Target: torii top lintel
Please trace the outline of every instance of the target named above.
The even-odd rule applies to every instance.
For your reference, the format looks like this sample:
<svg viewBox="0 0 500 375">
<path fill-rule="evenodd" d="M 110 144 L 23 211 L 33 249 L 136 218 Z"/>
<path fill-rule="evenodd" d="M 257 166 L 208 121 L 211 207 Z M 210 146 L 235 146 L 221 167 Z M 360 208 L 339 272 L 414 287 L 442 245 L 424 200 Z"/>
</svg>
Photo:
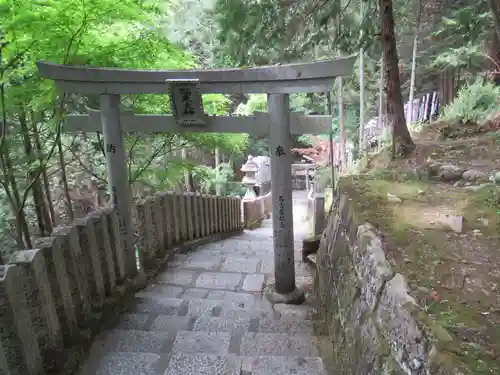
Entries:
<svg viewBox="0 0 500 375">
<path fill-rule="evenodd" d="M 198 79 L 200 93 L 279 93 L 316 92 L 329 91 L 336 77 L 350 75 L 353 69 L 356 56 L 315 62 L 233 69 L 183 70 L 141 70 L 102 68 L 81 66 L 61 65 L 45 62 L 37 62 L 37 66 L 42 77 L 54 80 L 59 90 L 70 93 L 91 94 L 159 94 L 168 92 L 167 80 L 186 79 Z"/>
</svg>

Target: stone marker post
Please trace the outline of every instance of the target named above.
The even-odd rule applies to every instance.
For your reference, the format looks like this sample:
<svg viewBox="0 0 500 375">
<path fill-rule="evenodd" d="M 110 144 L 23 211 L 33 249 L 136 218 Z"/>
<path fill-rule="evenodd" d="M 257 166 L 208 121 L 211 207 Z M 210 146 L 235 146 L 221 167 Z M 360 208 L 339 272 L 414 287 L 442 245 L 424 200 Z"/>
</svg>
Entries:
<svg viewBox="0 0 500 375">
<path fill-rule="evenodd" d="M 275 303 L 301 304 L 304 300 L 304 294 L 296 288 L 295 281 L 294 255 L 292 185 L 291 164 L 291 144 L 289 98 L 288 94 L 268 94 L 268 108 L 270 115 L 270 133 L 271 175 L 273 236 L 275 285 L 266 288 L 266 295 L 269 300 Z"/>
<path fill-rule="evenodd" d="M 0 306 L 1 310 L 0 319 L 0 343 L 3 354 L 0 358 L 0 373 L 5 374 L 16 374 L 37 375 L 43 373 L 43 359 L 41 350 L 38 339 L 39 333 L 36 326 L 36 322 L 33 322 L 29 301 L 32 291 L 26 289 L 26 285 L 23 281 L 23 268 L 13 265 L 0 266 Z"/>
</svg>

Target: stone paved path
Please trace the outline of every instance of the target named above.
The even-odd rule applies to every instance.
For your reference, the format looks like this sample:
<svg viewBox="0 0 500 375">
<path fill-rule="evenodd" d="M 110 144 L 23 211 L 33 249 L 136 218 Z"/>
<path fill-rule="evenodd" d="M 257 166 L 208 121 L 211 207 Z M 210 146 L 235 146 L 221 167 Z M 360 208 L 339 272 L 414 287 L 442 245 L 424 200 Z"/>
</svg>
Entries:
<svg viewBox="0 0 500 375">
<path fill-rule="evenodd" d="M 272 282 L 273 264 L 272 235 L 272 223 L 267 219 L 262 228 L 216 243 L 207 245 L 185 254 L 177 254 L 166 270 L 158 276 L 156 283 L 136 294 L 114 329 L 103 332 L 94 343 L 87 360 L 79 375 L 282 375 L 325 375 L 323 365 L 315 347 L 316 340 L 313 334 L 313 311 L 309 300 L 302 306 L 272 305 L 262 296 L 262 289 L 266 283 Z M 295 242 L 297 280 L 298 284 L 310 290 L 313 276 L 309 266 L 300 262 L 301 239 L 308 234 L 305 222 L 306 194 L 296 192 L 294 196 Z"/>
</svg>

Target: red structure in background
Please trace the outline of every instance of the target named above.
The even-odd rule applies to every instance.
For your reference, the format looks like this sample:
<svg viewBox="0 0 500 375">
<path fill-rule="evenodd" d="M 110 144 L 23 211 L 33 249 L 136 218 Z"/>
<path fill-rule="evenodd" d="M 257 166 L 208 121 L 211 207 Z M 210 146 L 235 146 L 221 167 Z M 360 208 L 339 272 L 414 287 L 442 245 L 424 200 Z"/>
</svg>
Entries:
<svg viewBox="0 0 500 375">
<path fill-rule="evenodd" d="M 311 139 L 312 146 L 308 148 L 293 148 L 292 152 L 312 158 L 317 165 L 323 166 L 329 164 L 330 160 L 330 144 L 329 140 L 321 137 L 316 136 L 312 136 Z M 333 145 L 334 150 L 334 154 L 338 145 L 334 142 Z"/>
</svg>

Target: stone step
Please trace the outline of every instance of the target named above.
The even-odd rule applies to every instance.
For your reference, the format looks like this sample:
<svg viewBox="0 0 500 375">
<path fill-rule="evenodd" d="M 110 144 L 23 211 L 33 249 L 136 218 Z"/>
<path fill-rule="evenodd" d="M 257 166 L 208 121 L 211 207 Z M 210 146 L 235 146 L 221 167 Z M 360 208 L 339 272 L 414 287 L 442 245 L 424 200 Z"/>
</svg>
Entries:
<svg viewBox="0 0 500 375">
<path fill-rule="evenodd" d="M 261 293 L 239 292 L 220 290 L 197 288 L 185 288 L 174 286 L 158 284 L 153 284 L 142 291 L 135 294 L 135 296 L 141 298 L 169 298 L 192 299 L 225 300 L 242 304 L 247 308 L 256 307 L 264 309 L 272 309 L 272 305 L 265 298 Z"/>
<path fill-rule="evenodd" d="M 242 374 L 261 375 L 325 375 L 327 374 L 324 368 L 321 358 L 315 357 L 236 357 L 228 356 L 196 355 L 176 354 L 171 357 L 165 374 L 172 375 L 186 375 L 190 374 L 203 375 L 238 375 Z"/>
<path fill-rule="evenodd" d="M 181 352 L 189 354 L 206 354 L 223 355 L 231 353 L 246 356 L 318 356 L 316 345 L 318 339 L 310 334 L 257 332 L 242 332 L 189 330 L 165 331 L 112 329 L 101 333 L 96 337 L 90 352 L 100 354 L 110 352 L 130 352 L 163 354 Z M 263 327 L 268 330 L 270 325 Z M 207 321 L 203 319 L 201 320 L 203 324 Z M 178 328 L 183 328 L 180 324 Z"/>
<path fill-rule="evenodd" d="M 188 288 L 210 289 L 230 291 L 255 292 L 261 292 L 266 282 L 267 275 L 263 273 L 234 272 L 202 269 L 189 269 L 179 266 L 176 268 L 170 268 L 157 276 L 155 284 L 181 287 Z M 227 263 L 228 267 L 243 267 L 244 264 L 237 264 L 233 263 Z"/>
<path fill-rule="evenodd" d="M 244 357 L 232 355 L 189 354 L 177 353 L 166 358 L 154 353 L 122 352 L 106 353 L 101 358 L 91 358 L 81 370 L 78 375 L 182 375 L 239 375 L 243 374 L 260 375 L 327 375 L 321 357 L 286 357 L 274 356 Z"/>
<path fill-rule="evenodd" d="M 277 333 L 245 332 L 238 334 L 227 332 L 212 332 L 180 330 L 175 332 L 113 329 L 102 333 L 95 340 L 89 353 L 89 358 L 79 375 L 106 374 L 106 369 L 114 369 L 109 374 L 156 374 L 160 366 L 167 366 L 172 372 L 163 372 L 170 375 L 182 370 L 181 374 L 203 374 L 202 367 L 196 367 L 198 362 L 207 365 L 207 360 L 215 360 L 221 370 L 212 370 L 211 374 L 225 374 L 222 369 L 230 363 L 236 371 L 250 368 L 253 374 L 274 374 L 278 371 L 287 371 L 292 374 L 295 368 L 308 367 L 316 369 L 312 374 L 322 374 L 318 360 L 307 360 L 311 357 L 318 357 L 315 338 L 308 335 Z M 284 357 L 275 359 L 257 358 L 249 359 L 244 357 Z M 265 372 L 274 367 L 275 371 Z"/>
<path fill-rule="evenodd" d="M 224 317 L 208 317 L 202 316 L 197 318 L 194 322 L 192 329 L 196 331 L 234 332 L 239 332 L 243 333 L 247 332 L 270 333 L 284 333 L 292 335 L 314 335 L 314 322 L 309 320 L 277 319 L 271 315 L 258 317 L 251 317 L 243 311 L 239 314 L 235 314 L 236 311 L 233 311 L 233 315 Z"/>
<path fill-rule="evenodd" d="M 153 284 L 140 292 L 136 293 L 135 297 L 141 299 L 149 299 L 166 301 L 174 299 L 177 300 L 214 300 L 220 302 L 230 302 L 238 304 L 240 308 L 268 310 L 278 310 L 284 314 L 291 315 L 305 316 L 309 315 L 314 309 L 307 303 L 300 305 L 295 305 L 277 304 L 273 306 L 265 297 L 262 293 L 239 292 L 224 290 L 220 290 L 197 288 L 183 288 L 175 286 L 158 284 Z"/>
<path fill-rule="evenodd" d="M 220 315 L 222 311 L 226 311 L 234 309 L 243 309 L 253 314 L 259 314 L 263 312 L 273 312 L 272 305 L 264 303 L 260 301 L 253 301 L 250 299 L 246 302 L 242 300 L 236 301 L 228 299 L 178 298 L 170 298 L 159 295 L 150 295 L 143 297 L 136 297 L 132 299 L 125 305 L 125 313 L 134 313 L 157 314 L 185 316 L 197 316 L 203 314 L 212 314 L 216 316 Z"/>
<path fill-rule="evenodd" d="M 226 299 L 178 298 L 170 298 L 159 295 L 149 295 L 143 298 L 141 297 L 136 297 L 127 304 L 125 308 L 125 313 L 132 314 L 141 314 L 197 317 L 201 316 L 216 317 L 229 317 L 236 316 L 250 318 L 290 319 L 293 320 L 314 320 L 315 315 L 312 307 L 306 304 L 297 306 L 293 305 L 279 304 L 274 305 L 266 304 L 261 301 L 253 301 L 250 299 L 245 303 L 243 298 L 239 301 L 235 301 L 230 298 Z M 223 298 L 223 295 L 217 294 L 216 296 Z"/>
<path fill-rule="evenodd" d="M 317 357 L 286 357 L 269 356 L 265 357 L 257 357 L 245 358 L 243 359 L 240 373 L 255 375 L 287 375 L 291 374 L 298 375 L 327 375 L 326 371 L 321 358 Z"/>
<path fill-rule="evenodd" d="M 273 356 L 296 357 L 318 357 L 319 355 L 316 345 L 317 339 L 313 336 L 297 334 L 275 333 L 247 332 L 242 335 L 239 350 L 239 354 L 243 356 Z"/>
<path fill-rule="evenodd" d="M 184 316 L 197 316 L 203 314 L 212 314 L 219 315 L 218 311 L 225 309 L 240 308 L 244 308 L 246 304 L 222 300 L 211 300 L 195 298 L 188 299 L 174 298 L 169 298 L 158 295 L 151 295 L 146 297 L 137 297 L 126 306 L 126 312 L 139 313 L 158 314 Z"/>
<path fill-rule="evenodd" d="M 178 330 L 213 331 L 222 332 L 251 332 L 274 333 L 303 334 L 314 335 L 314 320 L 299 317 L 282 315 L 275 311 L 259 310 L 233 309 L 216 311 L 212 310 L 204 310 L 198 314 L 180 316 L 157 313 L 133 313 L 123 314 L 118 322 L 109 328 L 124 330 L 138 330 L 174 332 Z"/>
<path fill-rule="evenodd" d="M 241 373 L 242 362 L 241 358 L 234 356 L 202 355 L 191 355 L 183 353 L 178 353 L 171 356 L 165 374 L 172 375 L 240 375 Z"/>
</svg>

